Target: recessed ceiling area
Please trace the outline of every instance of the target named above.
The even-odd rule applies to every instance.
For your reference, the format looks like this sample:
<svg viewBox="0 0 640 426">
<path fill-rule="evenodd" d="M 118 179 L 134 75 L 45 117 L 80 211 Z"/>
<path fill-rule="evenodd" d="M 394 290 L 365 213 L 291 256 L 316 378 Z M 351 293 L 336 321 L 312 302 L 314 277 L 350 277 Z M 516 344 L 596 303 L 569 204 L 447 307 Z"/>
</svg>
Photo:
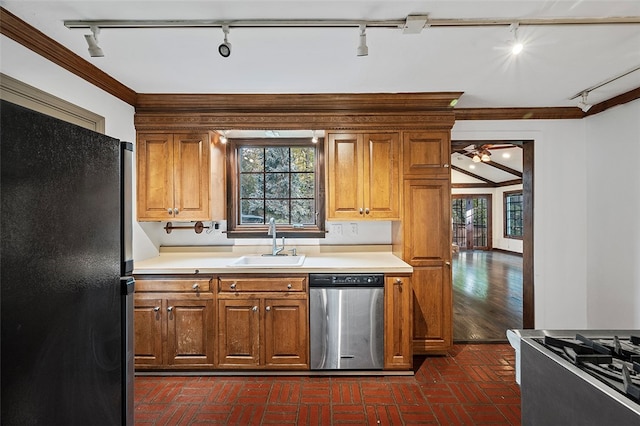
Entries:
<svg viewBox="0 0 640 426">
<path fill-rule="evenodd" d="M 452 141 L 451 155 L 452 181 L 453 185 L 496 187 L 522 183 L 523 159 L 521 141 Z M 477 158 L 475 162 L 473 156 L 479 153 L 484 153 L 489 157 L 485 159 Z"/>
<path fill-rule="evenodd" d="M 640 2 L 611 0 L 451 1 L 369 1 L 347 2 L 323 1 L 152 1 L 32 1 L 2 0 L 0 4 L 6 9 L 138 93 L 349 93 L 464 92 L 455 108 L 578 107 L 576 94 L 640 66 Z M 360 28 L 234 28 L 233 22 L 239 20 L 398 20 L 403 22 L 411 15 L 425 15 L 429 18 L 421 31 L 409 35 L 401 28 L 366 28 L 367 56 L 356 55 L 362 38 Z M 89 56 L 86 35 L 92 35 L 91 29 L 66 28 L 64 22 L 68 20 L 152 20 L 223 20 L 229 22 L 228 42 L 233 46 L 230 55 L 223 58 L 217 51 L 225 36 L 220 28 L 102 28 L 96 38 L 104 57 Z M 588 93 L 588 103 L 598 103 L 640 87 L 640 71 L 635 71 Z M 517 37 L 525 46 L 518 56 L 510 54 L 514 38 L 513 23 L 517 23 Z M 458 25 L 466 20 L 493 20 L 501 24 L 481 26 Z M 11 55 L 17 47 L 12 40 L 2 37 L 2 53 Z M 553 24 L 554 20 L 584 20 L 592 24 Z M 458 22 L 455 26 L 434 25 L 447 20 Z M 632 23 L 616 24 L 617 19 Z"/>
</svg>

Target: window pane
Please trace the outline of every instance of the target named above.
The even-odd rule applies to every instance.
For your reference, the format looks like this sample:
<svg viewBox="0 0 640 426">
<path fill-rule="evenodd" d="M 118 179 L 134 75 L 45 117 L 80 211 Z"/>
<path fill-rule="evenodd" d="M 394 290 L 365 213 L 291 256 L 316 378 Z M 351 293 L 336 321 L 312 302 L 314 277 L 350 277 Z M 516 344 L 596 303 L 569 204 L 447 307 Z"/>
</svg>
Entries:
<svg viewBox="0 0 640 426">
<path fill-rule="evenodd" d="M 307 225 L 315 223 L 315 203 L 313 199 L 307 200 L 292 200 L 291 205 L 291 220 L 292 224 L 300 224 Z"/>
<path fill-rule="evenodd" d="M 291 173 L 291 198 L 313 198 L 315 191 L 315 181 L 313 173 Z"/>
<path fill-rule="evenodd" d="M 315 166 L 315 148 L 305 147 L 291 147 L 291 172 L 314 172 Z"/>
<path fill-rule="evenodd" d="M 262 148 L 252 147 L 244 147 L 239 149 L 239 164 L 241 173 L 248 172 L 262 172 L 264 169 L 264 151 Z"/>
<path fill-rule="evenodd" d="M 249 198 L 264 198 L 264 182 L 263 184 L 264 175 L 251 173 L 252 174 L 240 174 L 240 189 L 241 193 L 240 196 L 242 199 Z"/>
<path fill-rule="evenodd" d="M 265 198 L 270 199 L 276 198 L 283 199 L 289 198 L 289 177 L 288 173 L 267 173 L 266 176 L 265 194 Z"/>
<path fill-rule="evenodd" d="M 262 200 L 241 200 L 241 207 L 240 224 L 261 224 L 265 223 L 264 218 L 264 208 Z"/>
<path fill-rule="evenodd" d="M 265 149 L 265 170 L 268 172 L 289 172 L 289 147 L 269 147 Z"/>
<path fill-rule="evenodd" d="M 275 223 L 280 223 L 289 224 L 289 206 L 287 202 L 282 200 L 267 200 L 265 203 L 267 222 L 271 217 L 275 218 Z"/>
</svg>

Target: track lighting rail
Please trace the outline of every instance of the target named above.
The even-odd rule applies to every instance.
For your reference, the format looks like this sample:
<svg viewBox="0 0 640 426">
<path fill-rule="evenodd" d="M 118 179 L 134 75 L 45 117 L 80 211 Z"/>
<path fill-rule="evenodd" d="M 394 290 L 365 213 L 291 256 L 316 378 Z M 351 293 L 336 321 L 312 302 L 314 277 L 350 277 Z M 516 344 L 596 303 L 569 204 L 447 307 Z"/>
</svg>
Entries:
<svg viewBox="0 0 640 426">
<path fill-rule="evenodd" d="M 292 20 L 250 19 L 248 20 L 65 20 L 64 25 L 68 28 L 88 28 L 92 26 L 102 28 L 194 28 L 198 27 L 209 28 L 221 28 L 225 26 L 232 28 L 337 28 L 359 27 L 363 25 L 369 28 L 379 28 L 402 29 L 407 25 L 407 19 L 391 20 L 360 20 L 338 19 Z M 605 25 L 640 24 L 640 16 L 631 16 L 627 17 L 579 18 L 549 18 L 527 19 L 518 18 L 498 19 L 426 19 L 425 27 L 456 27 L 509 26 L 516 22 L 521 26 L 570 25 Z"/>
</svg>

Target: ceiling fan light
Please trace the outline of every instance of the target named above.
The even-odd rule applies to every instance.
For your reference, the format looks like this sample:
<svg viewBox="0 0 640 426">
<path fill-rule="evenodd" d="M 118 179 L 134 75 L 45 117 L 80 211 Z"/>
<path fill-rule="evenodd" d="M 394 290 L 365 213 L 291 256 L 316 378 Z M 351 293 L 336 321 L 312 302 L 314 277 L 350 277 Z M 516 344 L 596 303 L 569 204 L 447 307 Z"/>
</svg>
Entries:
<svg viewBox="0 0 640 426">
<path fill-rule="evenodd" d="M 480 156 L 476 153 L 472 158 L 472 160 L 474 163 L 478 163 L 482 161 Z"/>
<path fill-rule="evenodd" d="M 489 162 L 491 159 L 489 154 L 485 152 L 485 153 L 482 154 L 481 159 L 482 162 Z"/>
</svg>

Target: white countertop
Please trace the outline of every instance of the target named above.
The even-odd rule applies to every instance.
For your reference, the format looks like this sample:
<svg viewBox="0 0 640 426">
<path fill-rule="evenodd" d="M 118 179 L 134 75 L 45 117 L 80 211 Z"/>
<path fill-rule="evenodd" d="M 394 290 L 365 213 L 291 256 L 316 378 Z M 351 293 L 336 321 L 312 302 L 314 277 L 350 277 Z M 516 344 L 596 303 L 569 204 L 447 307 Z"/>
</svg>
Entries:
<svg viewBox="0 0 640 426">
<path fill-rule="evenodd" d="M 298 246 L 298 253 L 306 256 L 303 265 L 298 267 L 246 267 L 228 266 L 242 255 L 268 253 L 270 248 L 266 246 L 254 247 L 180 247 L 162 248 L 159 256 L 140 261 L 134 261 L 134 274 L 178 274 L 211 273 L 215 274 L 232 273 L 327 273 L 335 272 L 348 273 L 409 273 L 413 271 L 412 267 L 393 254 L 388 246 L 333 246 L 329 247 L 321 246 Z"/>
</svg>

